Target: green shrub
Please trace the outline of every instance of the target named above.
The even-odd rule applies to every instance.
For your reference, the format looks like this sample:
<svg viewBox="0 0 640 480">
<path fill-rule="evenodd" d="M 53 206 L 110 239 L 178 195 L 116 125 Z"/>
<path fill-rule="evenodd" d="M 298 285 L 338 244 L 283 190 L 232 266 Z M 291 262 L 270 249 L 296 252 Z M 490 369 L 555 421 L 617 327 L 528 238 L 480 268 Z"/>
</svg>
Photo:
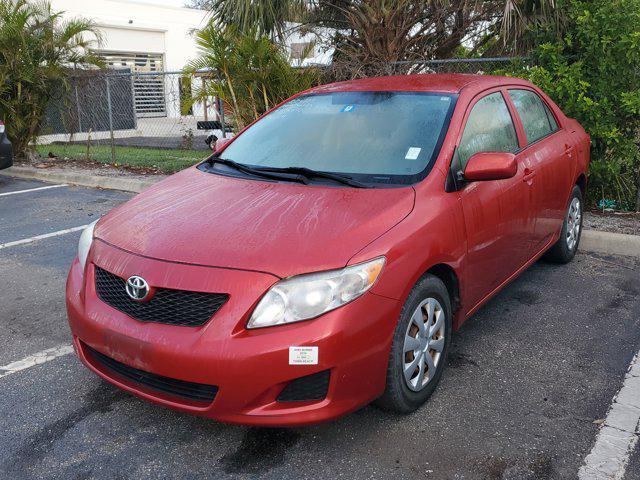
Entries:
<svg viewBox="0 0 640 480">
<path fill-rule="evenodd" d="M 590 172 L 590 196 L 592 201 L 603 197 L 615 199 L 622 208 L 640 210 L 640 155 L 639 151 L 640 117 L 640 0 L 613 0 L 604 2 L 597 0 L 566 0 L 562 3 L 567 12 L 567 28 L 563 39 L 555 43 L 543 43 L 534 50 L 530 65 L 516 65 L 506 73 L 529 79 L 551 96 L 567 115 L 580 121 L 592 138 L 592 160 Z"/>
<path fill-rule="evenodd" d="M 59 90 L 59 85 L 65 81 L 71 68 L 91 64 L 101 64 L 100 60 L 91 54 L 88 49 L 94 41 L 86 39 L 87 33 L 95 39 L 97 35 L 93 23 L 83 20 L 63 20 L 60 12 L 52 12 L 50 4 L 46 2 L 27 2 L 23 0 L 0 0 L 0 117 L 7 125 L 7 134 L 12 142 L 17 155 L 23 155 L 38 134 L 45 109 L 53 93 Z"/>
</svg>

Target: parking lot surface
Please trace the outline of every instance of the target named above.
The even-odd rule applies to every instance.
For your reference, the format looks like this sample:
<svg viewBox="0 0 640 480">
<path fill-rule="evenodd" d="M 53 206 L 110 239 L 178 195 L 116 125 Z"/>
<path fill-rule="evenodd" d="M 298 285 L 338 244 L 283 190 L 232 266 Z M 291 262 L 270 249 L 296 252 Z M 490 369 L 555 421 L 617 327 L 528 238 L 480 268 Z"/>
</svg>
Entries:
<svg viewBox="0 0 640 480">
<path fill-rule="evenodd" d="M 640 344 L 640 262 L 631 258 L 579 253 L 571 264 L 561 266 L 538 262 L 476 314 L 453 337 L 452 351 L 442 382 L 428 403 L 412 415 L 398 417 L 368 406 L 335 422 L 312 427 L 291 429 L 260 429 L 226 425 L 154 406 L 121 391 L 88 372 L 71 353 L 2 377 L 0 366 L 0 478 L 23 479 L 292 478 L 334 478 L 535 479 L 576 478 L 582 463 L 593 447 L 599 427 Z M 64 304 L 65 276 L 75 253 L 80 231 L 76 231 L 0 249 L 0 365 L 8 365 L 46 349 L 70 344 Z M 65 186 L 33 191 L 47 184 L 0 177 L 0 245 L 86 225 L 129 198 L 130 194 Z M 626 471 L 626 479 L 640 479 L 640 458 L 637 445 Z"/>
</svg>

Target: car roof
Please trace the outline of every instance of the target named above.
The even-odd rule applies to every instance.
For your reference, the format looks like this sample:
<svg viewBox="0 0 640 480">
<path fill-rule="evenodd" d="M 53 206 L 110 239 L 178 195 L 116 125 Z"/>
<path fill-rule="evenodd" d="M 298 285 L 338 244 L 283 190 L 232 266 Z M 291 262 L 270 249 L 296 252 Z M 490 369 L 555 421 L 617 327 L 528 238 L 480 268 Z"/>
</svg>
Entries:
<svg viewBox="0 0 640 480">
<path fill-rule="evenodd" d="M 463 89 L 470 87 L 478 91 L 496 86 L 517 84 L 526 85 L 532 85 L 528 82 L 517 78 L 500 76 L 471 74 L 413 74 L 411 75 L 403 75 L 376 77 L 339 82 L 320 86 L 311 89 L 306 93 L 325 93 L 347 91 L 418 91 L 450 93 L 458 93 Z"/>
</svg>

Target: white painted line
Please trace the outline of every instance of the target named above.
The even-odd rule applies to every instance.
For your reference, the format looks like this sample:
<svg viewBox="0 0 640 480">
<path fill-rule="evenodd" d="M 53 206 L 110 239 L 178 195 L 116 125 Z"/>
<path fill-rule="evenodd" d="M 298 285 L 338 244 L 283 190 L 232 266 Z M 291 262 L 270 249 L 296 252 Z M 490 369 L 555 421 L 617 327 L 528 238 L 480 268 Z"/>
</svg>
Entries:
<svg viewBox="0 0 640 480">
<path fill-rule="evenodd" d="M 595 444 L 579 471 L 578 475 L 580 480 L 622 479 L 631 456 L 638 441 L 638 428 L 640 420 L 640 352 L 633 358 L 621 388 L 614 398 L 606 417 L 597 436 Z"/>
<path fill-rule="evenodd" d="M 8 192 L 4 193 L 0 193 L 0 197 L 18 194 L 31 192 L 44 190 L 63 187 L 69 186 L 66 184 L 56 184 L 58 185 L 53 185 L 22 190 Z"/>
<path fill-rule="evenodd" d="M 72 345 L 63 345 L 53 348 L 47 349 L 25 358 L 0 367 L 0 378 L 10 375 L 29 368 L 38 365 L 48 362 L 58 357 L 72 353 L 74 351 Z"/>
<path fill-rule="evenodd" d="M 58 231 L 40 235 L 28 238 L 0 244 L 0 249 L 31 243 L 40 240 L 55 237 L 82 230 L 89 225 L 80 226 Z"/>
</svg>

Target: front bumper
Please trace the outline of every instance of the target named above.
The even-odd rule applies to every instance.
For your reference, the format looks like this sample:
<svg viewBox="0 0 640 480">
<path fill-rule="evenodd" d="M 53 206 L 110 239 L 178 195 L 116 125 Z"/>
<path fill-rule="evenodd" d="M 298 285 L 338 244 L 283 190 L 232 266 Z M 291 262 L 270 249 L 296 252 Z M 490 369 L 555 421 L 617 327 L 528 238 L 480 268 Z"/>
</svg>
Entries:
<svg viewBox="0 0 640 480">
<path fill-rule="evenodd" d="M 152 402 L 225 422 L 269 426 L 289 426 L 311 424 L 336 418 L 369 403 L 384 391 L 388 355 L 396 319 L 399 313 L 399 302 L 369 293 L 349 304 L 311 321 L 256 330 L 246 330 L 244 326 L 256 303 L 277 278 L 265 273 L 179 264 L 143 258 L 96 241 L 89 256 L 85 286 L 78 261 L 74 261 L 67 281 L 67 306 L 69 322 L 79 358 L 94 372 L 118 386 Z M 124 278 L 134 274 L 143 276 L 152 286 L 229 294 L 229 301 L 202 327 L 183 327 L 137 321 L 99 300 L 94 287 L 94 263 Z M 206 404 L 179 399 L 145 387 L 102 368 L 88 354 L 86 346 L 130 367 L 172 379 L 217 386 L 218 390 L 213 402 Z M 327 396 L 322 400 L 299 402 L 279 402 L 276 397 L 292 380 L 327 370 L 331 371 Z M 290 346 L 318 346 L 317 365 L 289 365 Z"/>
</svg>

